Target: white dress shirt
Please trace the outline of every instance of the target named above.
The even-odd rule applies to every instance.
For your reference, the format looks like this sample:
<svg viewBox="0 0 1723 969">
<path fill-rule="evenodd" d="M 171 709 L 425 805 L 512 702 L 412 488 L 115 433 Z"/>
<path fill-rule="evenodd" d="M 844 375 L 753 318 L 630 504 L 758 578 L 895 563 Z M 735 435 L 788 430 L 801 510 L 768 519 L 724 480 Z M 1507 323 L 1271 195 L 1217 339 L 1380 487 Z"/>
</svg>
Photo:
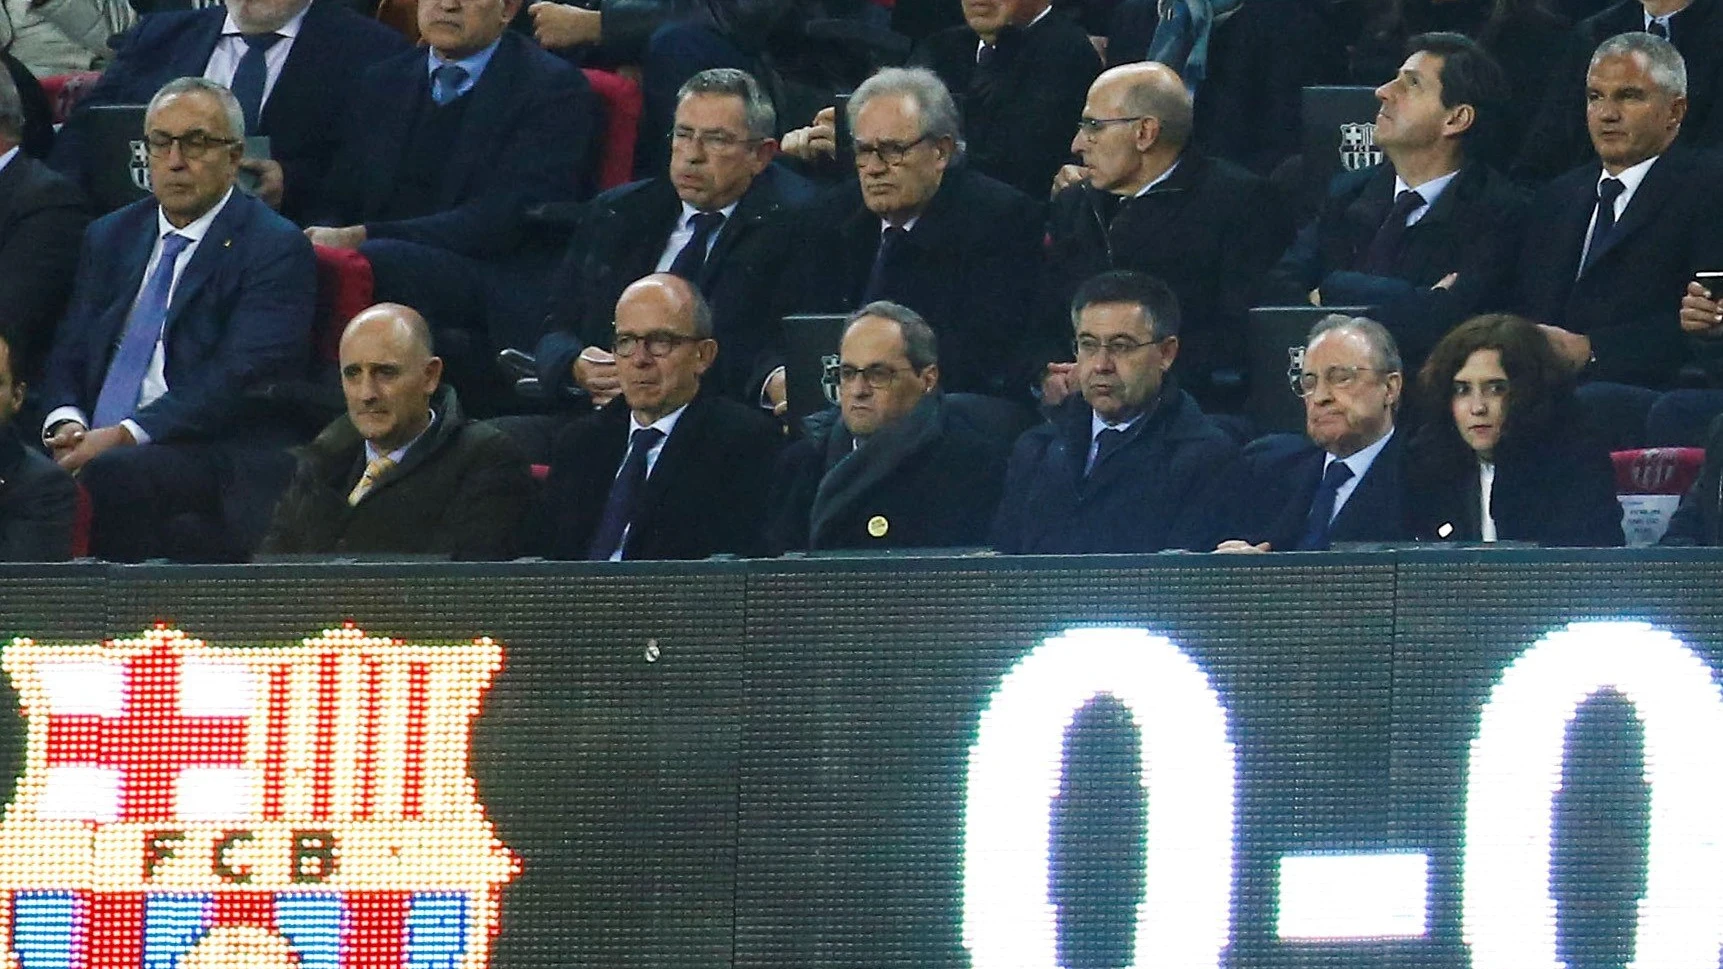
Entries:
<svg viewBox="0 0 1723 969">
<path fill-rule="evenodd" d="M 1333 511 L 1330 517 L 1331 523 L 1338 515 L 1349 498 L 1394 434 L 1392 426 L 1388 433 L 1372 444 L 1343 459 L 1327 453 L 1323 466 L 1324 477 L 1329 467 L 1336 461 L 1346 464 L 1352 470 L 1352 476 L 1336 489 Z"/>
<path fill-rule="evenodd" d="M 633 432 L 649 427 L 659 430 L 663 435 L 647 454 L 646 463 L 646 478 L 650 477 L 660 454 L 674 427 L 686 410 L 686 404 L 648 425 L 643 425 L 631 414 L 628 440 L 632 441 Z M 617 547 L 610 557 L 609 561 L 621 561 L 626 547 L 632 522 L 625 526 Z M 623 461 L 619 463 L 615 477 L 619 477 L 622 466 L 627 462 L 627 447 L 625 446 Z M 635 352 L 647 352 L 644 347 L 639 347 Z"/>
<path fill-rule="evenodd" d="M 20 151 L 20 147 L 16 146 L 0 155 L 0 171 L 3 171 L 6 167 Z"/>
<path fill-rule="evenodd" d="M 223 25 L 222 33 L 208 61 L 203 77 L 231 88 L 240 60 L 247 50 L 240 27 L 229 13 Z M 265 52 L 266 78 L 259 110 L 266 106 L 310 7 L 308 2 L 305 8 L 274 32 L 282 37 Z"/>
<path fill-rule="evenodd" d="M 1491 502 L 1496 471 L 1493 462 L 1479 460 L 1481 541 L 1488 543 L 1497 542 L 1497 529 L 1491 513 Z"/>
</svg>

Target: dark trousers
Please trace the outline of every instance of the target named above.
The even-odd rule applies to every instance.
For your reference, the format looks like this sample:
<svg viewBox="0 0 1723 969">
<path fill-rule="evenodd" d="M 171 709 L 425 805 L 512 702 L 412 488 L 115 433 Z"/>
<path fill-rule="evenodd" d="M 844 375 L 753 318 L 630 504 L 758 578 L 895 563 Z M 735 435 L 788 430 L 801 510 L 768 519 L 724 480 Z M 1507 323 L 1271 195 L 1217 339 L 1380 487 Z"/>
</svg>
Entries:
<svg viewBox="0 0 1723 969">
<path fill-rule="evenodd" d="M 1647 419 L 1661 392 L 1637 386 L 1600 381 L 1581 384 L 1575 393 L 1581 416 L 1610 451 L 1638 449 L 1646 446 Z"/>
<path fill-rule="evenodd" d="M 1711 422 L 1723 413 L 1723 390 L 1711 389 L 1682 389 L 1666 393 L 1654 404 L 1647 419 L 1647 445 L 1653 447 L 1705 447 Z"/>
<path fill-rule="evenodd" d="M 196 562 L 245 561 L 261 540 L 276 503 L 291 477 L 295 460 L 284 448 L 201 442 L 120 447 L 105 452 L 84 467 L 78 477 L 92 499 L 91 554 L 110 561 L 135 562 L 156 558 Z"/>
</svg>

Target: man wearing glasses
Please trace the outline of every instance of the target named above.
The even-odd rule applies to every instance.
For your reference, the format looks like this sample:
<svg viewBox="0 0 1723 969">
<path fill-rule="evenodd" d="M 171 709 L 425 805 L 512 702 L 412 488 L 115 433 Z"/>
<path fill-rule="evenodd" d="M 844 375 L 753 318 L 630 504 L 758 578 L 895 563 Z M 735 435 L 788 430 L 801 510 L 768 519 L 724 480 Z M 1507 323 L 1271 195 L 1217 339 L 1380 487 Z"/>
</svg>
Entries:
<svg viewBox="0 0 1723 969">
<path fill-rule="evenodd" d="M 1232 474 L 1239 448 L 1167 374 L 1179 352 L 1179 306 L 1168 285 L 1152 277 L 1124 269 L 1097 276 L 1080 287 L 1071 305 L 1076 363 L 1074 374 L 1079 391 L 1061 404 L 1048 423 L 1025 433 L 1016 444 L 1008 465 L 1004 495 L 993 532 L 995 548 L 1004 553 L 1049 554 L 1153 552 L 1168 549 L 1208 550 L 1218 541 L 1220 501 Z"/>
<path fill-rule="evenodd" d="M 626 288 L 616 304 L 611 352 L 616 360 L 621 394 L 602 409 L 577 421 L 557 441 L 544 494 L 543 521 L 534 533 L 541 552 L 550 558 L 575 560 L 698 559 L 721 553 L 750 554 L 758 548 L 772 466 L 782 439 L 778 426 L 759 410 L 702 390 L 703 379 L 719 353 L 710 309 L 691 282 L 671 273 L 649 275 Z"/>
<path fill-rule="evenodd" d="M 997 399 L 941 392 L 937 339 L 921 316 L 895 303 L 880 300 L 855 311 L 840 346 L 839 407 L 809 419 L 807 435 L 787 450 L 779 464 L 771 502 L 773 522 L 767 545 L 774 551 L 851 548 L 952 547 L 983 545 L 1000 496 L 1006 459 L 1015 431 L 1022 427 L 1015 408 Z"/>
<path fill-rule="evenodd" d="M 1387 329 L 1371 319 L 1331 314 L 1311 329 L 1300 369 L 1292 373 L 1293 389 L 1305 402 L 1308 440 L 1292 434 L 1270 435 L 1251 443 L 1245 450 L 1236 493 L 1228 517 L 1228 533 L 1240 537 L 1221 542 L 1218 552 L 1325 551 L 1333 542 L 1410 540 L 1402 514 L 1402 447 L 1394 422 L 1403 390 L 1400 354 Z"/>
<path fill-rule="evenodd" d="M 301 377 L 306 366 L 315 293 L 312 247 L 293 225 L 235 187 L 245 131 L 242 109 L 227 88 L 201 78 L 183 78 L 166 84 L 147 108 L 145 132 L 154 195 L 98 220 L 88 228 L 69 312 L 58 330 L 44 381 L 44 441 L 61 466 L 79 475 L 93 500 L 92 552 L 124 562 L 166 555 L 227 559 L 246 555 L 267 524 L 270 503 L 293 463 L 279 447 L 291 442 L 291 430 L 277 427 L 249 401 L 247 393 L 272 380 Z M 177 518 L 218 513 L 220 541 L 188 550 Z"/>
</svg>

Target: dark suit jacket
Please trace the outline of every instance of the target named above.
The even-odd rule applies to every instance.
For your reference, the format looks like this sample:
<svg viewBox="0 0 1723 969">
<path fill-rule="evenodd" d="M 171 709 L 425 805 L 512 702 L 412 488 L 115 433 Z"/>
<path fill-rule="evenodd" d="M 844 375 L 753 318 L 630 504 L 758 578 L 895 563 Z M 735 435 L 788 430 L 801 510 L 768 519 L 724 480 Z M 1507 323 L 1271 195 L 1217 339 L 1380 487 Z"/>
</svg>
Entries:
<svg viewBox="0 0 1723 969">
<path fill-rule="evenodd" d="M 1595 163 L 1573 171 L 1545 187 L 1532 202 L 1518 266 L 1517 311 L 1535 321 L 1549 323 L 1589 336 L 1597 362 L 1585 371 L 1588 378 L 1659 388 L 1670 387 L 1688 356 L 1688 347 L 1678 323 L 1679 301 L 1694 273 L 1723 264 L 1723 164 L 1706 154 L 1675 147 L 1653 165 L 1590 266 L 1575 279 L 1593 212 L 1599 168 Z"/>
<path fill-rule="evenodd" d="M 1017 442 L 1008 464 L 1003 497 L 993 531 L 993 543 L 1000 552 L 1016 554 L 1057 554 L 1155 552 L 1172 547 L 1207 552 L 1221 540 L 1219 511 L 1238 456 L 1238 445 L 1200 410 L 1194 400 L 1169 381 L 1154 412 L 1132 427 L 1125 442 L 1084 475 L 1091 439 L 1092 409 L 1076 395 L 1060 407 L 1050 422 L 1025 433 Z"/>
<path fill-rule="evenodd" d="M 278 508 L 259 553 L 361 553 L 443 554 L 457 560 L 499 560 L 513 557 L 520 550 L 522 522 L 535 501 L 536 489 L 526 458 L 506 434 L 486 424 L 466 420 L 452 387 L 443 384 L 432 401 L 436 421 L 409 449 L 399 465 L 380 478 L 355 507 L 347 499 L 366 466 L 364 442 L 349 418 L 343 415 L 300 451 L 297 470 Z"/>
<path fill-rule="evenodd" d="M 722 553 L 751 554 L 758 548 L 774 460 L 783 439 L 777 425 L 760 411 L 704 391 L 691 402 L 664 443 L 643 490 L 624 545 L 624 559 L 699 559 Z M 629 443 L 630 409 L 620 395 L 611 404 L 571 425 L 558 440 L 543 498 L 542 522 L 534 531 L 542 554 L 554 559 L 584 559 Z"/>
<path fill-rule="evenodd" d="M 1172 174 L 1142 197 L 1125 199 L 1109 222 L 1103 216 L 1106 194 L 1081 185 L 1067 188 L 1052 201 L 1048 231 L 1049 279 L 1058 305 L 1067 306 L 1082 282 L 1108 269 L 1132 269 L 1163 278 L 1178 297 L 1181 312 L 1180 351 L 1176 366 L 1181 385 L 1208 409 L 1232 409 L 1242 405 L 1248 311 L 1262 276 L 1292 239 L 1292 216 L 1279 192 L 1264 179 L 1233 164 L 1187 151 Z M 1069 331 L 1064 330 L 1048 359 L 1070 360 Z"/>
<path fill-rule="evenodd" d="M 1268 542 L 1275 551 L 1294 551 L 1305 534 L 1311 506 L 1324 472 L 1326 452 L 1301 435 L 1277 434 L 1254 440 L 1244 450 L 1227 529 L 1228 536 L 1253 543 Z M 1403 460 L 1403 431 L 1390 438 L 1330 524 L 1330 542 L 1381 542 L 1410 540 L 1402 512 Z"/>
<path fill-rule="evenodd" d="M 282 213 L 301 222 L 320 191 L 336 150 L 340 124 L 359 78 L 367 67 L 407 47 L 402 35 L 331 0 L 316 0 L 308 11 L 276 83 L 263 107 L 256 134 L 269 135 L 272 157 L 283 165 L 285 186 Z M 181 76 L 201 76 L 219 40 L 226 13 L 222 6 L 199 10 L 165 12 L 145 18 L 117 41 L 114 61 L 79 105 L 146 103 L 164 83 Z M 54 166 L 86 185 L 82 142 L 76 114 L 64 130 L 53 156 Z"/>
<path fill-rule="evenodd" d="M 657 178 L 616 187 L 587 203 L 553 282 L 545 328 L 535 353 L 542 386 L 561 390 L 570 386 L 573 360 L 586 345 L 610 346 L 616 300 L 630 283 L 653 272 L 682 210 L 680 200 L 668 179 Z M 805 179 L 776 164 L 757 177 L 713 242 L 698 284 L 712 309 L 720 354 L 705 379 L 720 393 L 756 404 L 763 359 L 781 345 L 779 282 L 794 251 L 793 210 L 811 199 L 814 191 Z"/>
<path fill-rule="evenodd" d="M 0 322 L 8 331 L 12 353 L 12 369 L 16 379 L 32 381 L 67 303 L 77 265 L 82 237 L 89 220 L 83 196 L 73 184 L 37 160 L 20 152 L 0 173 Z"/>
<path fill-rule="evenodd" d="M 1509 298 L 1527 202 L 1521 190 L 1482 164 L 1464 166 L 1421 219 L 1407 228 L 1393 272 L 1384 276 L 1357 271 L 1393 206 L 1396 172 L 1387 162 L 1370 169 L 1337 175 L 1316 220 L 1304 227 L 1274 269 L 1264 295 L 1279 302 L 1303 305 L 1311 289 L 1320 288 L 1325 305 L 1367 305 L 1376 308 L 1372 316 L 1393 332 L 1411 372 L 1446 331 L 1473 314 L 1502 306 Z M 1450 272 L 1459 276 L 1451 288 L 1431 289 Z"/>
<path fill-rule="evenodd" d="M 185 267 L 175 288 L 163 332 L 167 393 L 131 415 L 153 441 L 164 443 L 251 431 L 246 419 L 256 413 L 247 403 L 246 393 L 269 381 L 302 376 L 307 364 L 316 287 L 314 255 L 302 232 L 261 203 L 236 189 Z M 156 237 L 158 206 L 153 198 L 139 201 L 93 222 L 87 231 L 71 304 L 54 342 L 43 387 L 44 411 L 74 405 L 91 414 L 140 287 Z"/>
<path fill-rule="evenodd" d="M 1031 363 L 1028 348 L 1045 346 L 1049 330 L 1067 332 L 1069 328 L 1037 303 L 1042 265 L 1043 208 L 1019 192 L 959 163 L 947 169 L 942 183 L 911 232 L 895 252 L 885 275 L 884 297 L 908 306 L 925 317 L 939 336 L 942 383 L 949 391 L 1024 396 L 1045 360 Z M 858 307 L 879 249 L 881 230 L 880 218 L 864 206 L 858 183 L 853 179 L 829 192 L 800 219 L 806 231 L 785 286 L 794 291 L 793 307 L 804 312 L 847 312 Z"/>
<path fill-rule="evenodd" d="M 1008 29 L 998 38 L 996 62 L 986 70 L 977 65 L 978 35 L 965 25 L 929 37 L 911 56 L 910 64 L 932 68 L 959 100 L 970 161 L 976 170 L 1009 184 L 1035 199 L 1045 198 L 1061 165 L 1070 157 L 1070 146 L 1090 85 L 1101 70 L 1101 62 L 1082 27 L 1054 11 L 1026 29 Z"/>
<path fill-rule="evenodd" d="M 1699 476 L 1681 500 L 1669 523 L 1667 531 L 1659 543 L 1666 546 L 1723 545 L 1723 417 L 1711 424 L 1705 447 L 1705 459 Z"/>
<path fill-rule="evenodd" d="M 0 426 L 0 561 L 63 561 L 71 557 L 71 542 L 76 493 L 72 477 L 42 453 L 24 445 L 11 426 Z"/>
<path fill-rule="evenodd" d="M 366 73 L 348 100 L 351 108 L 334 169 L 313 218 L 327 225 L 367 224 L 368 237 L 404 240 L 495 263 L 549 267 L 554 255 L 541 259 L 543 246 L 532 245 L 524 215 L 530 206 L 575 198 L 595 130 L 596 102 L 583 75 L 514 31 L 506 31 L 482 75 L 470 91 L 458 142 L 449 146 L 437 213 L 398 221 L 377 221 L 391 200 L 411 134 L 416 104 L 429 84 L 426 49 L 416 48 L 377 64 Z"/>
</svg>

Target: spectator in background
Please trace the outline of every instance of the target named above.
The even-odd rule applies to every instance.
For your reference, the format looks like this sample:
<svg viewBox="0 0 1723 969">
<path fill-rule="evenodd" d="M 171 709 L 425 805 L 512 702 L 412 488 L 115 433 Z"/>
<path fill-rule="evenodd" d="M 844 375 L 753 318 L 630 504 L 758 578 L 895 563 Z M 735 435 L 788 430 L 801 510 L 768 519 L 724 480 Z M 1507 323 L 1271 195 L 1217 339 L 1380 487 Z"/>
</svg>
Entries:
<svg viewBox="0 0 1723 969">
<path fill-rule="evenodd" d="M 1048 423 L 1023 434 L 1009 459 L 1001 507 L 993 531 L 993 544 L 1004 553 L 1040 554 L 1152 552 L 1170 548 L 1208 550 L 1221 538 L 1218 517 L 1220 500 L 1238 454 L 1237 447 L 1167 375 L 1179 351 L 1179 311 L 1176 298 L 1164 283 L 1134 271 L 1109 271 L 1084 284 L 1071 303 L 1078 395 L 1064 401 Z"/>
<path fill-rule="evenodd" d="M 69 474 L 35 448 L 26 445 L 19 437 L 12 421 L 24 403 L 26 388 L 13 366 L 9 340 L 0 326 L 0 561 L 62 561 L 70 558 L 76 488 Z"/>
<path fill-rule="evenodd" d="M 1659 543 L 1664 546 L 1723 545 L 1723 417 L 1713 421 L 1705 442 L 1705 459 L 1698 477 L 1684 496 L 1669 522 L 1668 528 Z"/>
<path fill-rule="evenodd" d="M 56 142 L 57 136 L 52 105 L 40 83 L 27 67 L 0 46 L 0 63 L 18 91 L 24 119 L 21 145 L 25 153 L 38 159 L 48 159 Z"/>
<path fill-rule="evenodd" d="M 342 114 L 364 69 L 407 46 L 399 34 L 338 4 L 305 0 L 232 0 L 225 7 L 172 11 L 149 17 L 116 41 L 114 60 L 79 106 L 147 103 L 166 82 L 184 76 L 203 77 L 234 90 L 244 113 L 247 133 L 270 138 L 269 159 L 247 158 L 241 166 L 260 178 L 259 197 L 294 221 L 301 221 L 320 192 L 335 153 Z M 53 156 L 53 165 L 87 187 L 91 178 L 79 114 L 74 114 L 61 134 Z"/>
<path fill-rule="evenodd" d="M 1586 382 L 1579 390 L 1582 404 L 1613 450 L 1640 446 L 1648 410 L 1660 391 L 1673 385 L 1690 354 L 1679 322 L 1681 294 L 1695 273 L 1723 266 L 1723 166 L 1707 154 L 1675 144 L 1686 112 L 1687 83 L 1680 54 L 1668 42 L 1637 31 L 1612 38 L 1598 47 L 1588 79 L 1587 125 L 1600 160 L 1564 175 L 1541 190 L 1530 206 L 1518 268 L 1516 308 L 1523 315 L 1542 324 L 1561 360 Z"/>
<path fill-rule="evenodd" d="M 528 346 L 538 337 L 546 278 L 560 249 L 551 239 L 535 237 L 526 221 L 526 210 L 536 204 L 574 199 L 583 180 L 598 107 L 583 75 L 507 27 L 522 0 L 420 0 L 418 25 L 430 49 L 409 51 L 373 66 L 346 100 L 352 105 L 334 171 L 305 231 L 313 243 L 361 252 L 373 265 L 376 298 L 411 306 L 427 316 L 453 382 L 474 414 L 490 414 L 508 397 L 493 360 L 501 347 Z"/>
<path fill-rule="evenodd" d="M 1068 303 L 1083 282 L 1108 269 L 1131 269 L 1157 277 L 1173 288 L 1181 311 L 1179 376 L 1181 386 L 1210 412 L 1236 410 L 1243 405 L 1247 316 L 1261 278 L 1292 238 L 1291 216 L 1279 193 L 1264 178 L 1192 148 L 1192 100 L 1178 76 L 1163 65 L 1148 62 L 1112 68 L 1094 82 L 1070 147 L 1083 162 L 1061 173 L 1062 188 L 1053 200 L 1048 226 L 1049 282 L 1061 304 Z M 1073 389 L 1074 363 L 1053 364 L 1043 386 L 1044 401 L 1056 404 Z"/>
<path fill-rule="evenodd" d="M 81 193 L 70 182 L 22 151 L 24 117 L 17 90 L 8 74 L 0 70 L 0 312 L 8 333 L 8 367 L 21 380 L 35 376 L 65 308 L 78 262 L 83 233 L 89 219 Z"/>
<path fill-rule="evenodd" d="M 721 553 L 749 554 L 759 546 L 772 467 L 782 436 L 776 424 L 758 410 L 702 389 L 703 378 L 721 349 L 713 337 L 712 313 L 692 283 L 672 274 L 651 274 L 625 289 L 617 302 L 612 350 L 618 361 L 621 395 L 599 411 L 576 422 L 558 439 L 544 493 L 542 522 L 533 530 L 542 555 L 575 560 L 698 559 Z"/>
<path fill-rule="evenodd" d="M 1261 438 L 1245 447 L 1236 495 L 1228 516 L 1228 533 L 1243 537 L 1221 542 L 1218 552 L 1325 550 L 1334 542 L 1389 541 L 1409 539 L 1402 511 L 1403 469 L 1403 436 L 1396 433 L 1395 421 L 1404 391 L 1400 356 L 1390 332 L 1371 319 L 1332 314 L 1319 321 L 1310 332 L 1296 386 L 1307 416 L 1306 437 L 1282 433 Z"/>
<path fill-rule="evenodd" d="M 1056 174 L 1069 155 L 1069 135 L 1080 114 L 1088 87 L 1101 70 L 1101 62 L 1083 29 L 1050 6 L 1050 0 L 964 0 L 963 11 L 967 25 L 940 32 L 918 46 L 909 63 L 933 70 L 958 100 L 969 161 L 977 170 L 1038 199 L 1046 196 Z"/>
<path fill-rule="evenodd" d="M 1481 46 L 1460 34 L 1427 34 L 1412 39 L 1397 77 L 1376 90 L 1381 106 L 1375 122 L 1375 142 L 1388 158 L 1384 164 L 1337 176 L 1316 220 L 1306 226 L 1275 268 L 1265 294 L 1281 302 L 1372 306 L 1372 315 L 1394 333 L 1407 358 L 1418 363 L 1441 336 L 1471 314 L 1500 305 L 1508 298 L 1526 203 L 1519 191 L 1472 153 L 1483 131 L 1497 123 L 1507 88 L 1499 66 Z"/>
<path fill-rule="evenodd" d="M 127 0 L 4 0 L 0 5 L 0 45 L 21 61 L 38 77 L 71 72 L 102 69 L 113 56 L 108 42 L 113 35 L 124 32 L 136 22 L 137 16 Z"/>
<path fill-rule="evenodd" d="M 984 545 L 998 504 L 1007 455 L 1020 424 L 1015 409 L 995 399 L 940 391 L 937 338 L 925 321 L 906 307 L 880 300 L 857 310 L 845 330 L 840 351 L 839 408 L 810 417 L 806 437 L 790 446 L 780 460 L 770 502 L 772 518 L 767 544 L 773 552 L 809 549 L 865 549 Z"/>
<path fill-rule="evenodd" d="M 92 501 L 92 552 L 104 558 L 127 562 L 160 557 L 246 558 L 268 522 L 269 507 L 292 466 L 283 449 L 291 432 L 274 424 L 248 394 L 272 380 L 301 377 L 307 362 L 316 285 L 312 247 L 293 225 L 235 187 L 244 134 L 242 108 L 226 88 L 202 78 L 180 78 L 165 85 L 148 106 L 145 129 L 154 195 L 93 222 L 87 232 L 69 311 L 56 334 L 43 387 L 44 441 L 62 467 L 80 476 Z M 190 522 L 218 514 L 220 538 L 195 546 Z"/>
<path fill-rule="evenodd" d="M 1618 546 L 1623 544 L 1622 511 L 1615 494 L 1613 466 L 1608 451 L 1576 417 L 1571 373 L 1540 329 L 1525 319 L 1504 314 L 1478 316 L 1457 327 L 1435 347 L 1418 378 L 1427 420 L 1408 444 L 1406 512 L 1414 538 L 1473 542 L 1520 541 L 1549 546 Z"/>
<path fill-rule="evenodd" d="M 347 325 L 340 342 L 340 369 L 347 411 L 300 452 L 297 471 L 278 508 L 260 553 L 375 554 L 436 554 L 459 560 L 511 559 L 519 550 L 522 523 L 537 493 L 526 458 L 502 432 L 464 418 L 454 389 L 441 382 L 442 362 L 433 353 L 431 333 L 422 316 L 408 307 L 381 303 L 360 313 Z"/>
</svg>

